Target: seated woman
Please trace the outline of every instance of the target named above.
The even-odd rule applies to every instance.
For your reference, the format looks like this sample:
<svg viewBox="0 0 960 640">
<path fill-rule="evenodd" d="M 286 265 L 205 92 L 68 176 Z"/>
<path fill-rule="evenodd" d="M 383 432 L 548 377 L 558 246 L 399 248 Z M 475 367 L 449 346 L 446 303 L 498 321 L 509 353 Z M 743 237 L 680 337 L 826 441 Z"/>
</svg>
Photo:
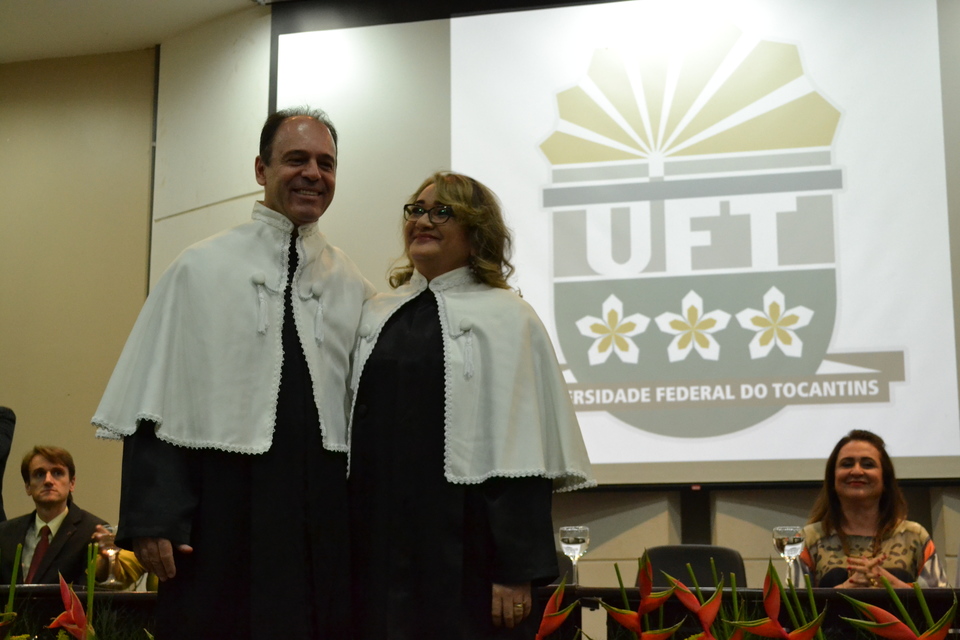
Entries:
<svg viewBox="0 0 960 640">
<path fill-rule="evenodd" d="M 812 511 L 809 523 L 804 529 L 805 547 L 795 567 L 794 583 L 803 585 L 803 573 L 809 574 L 814 587 L 853 588 L 882 587 L 881 578 L 886 578 L 894 588 L 908 588 L 916 581 L 922 587 L 948 587 L 946 577 L 929 534 L 920 524 L 906 519 L 907 506 L 896 479 L 892 462 L 886 451 L 883 439 L 870 431 L 854 430 L 838 442 L 827 461 L 824 484 Z"/>
</svg>

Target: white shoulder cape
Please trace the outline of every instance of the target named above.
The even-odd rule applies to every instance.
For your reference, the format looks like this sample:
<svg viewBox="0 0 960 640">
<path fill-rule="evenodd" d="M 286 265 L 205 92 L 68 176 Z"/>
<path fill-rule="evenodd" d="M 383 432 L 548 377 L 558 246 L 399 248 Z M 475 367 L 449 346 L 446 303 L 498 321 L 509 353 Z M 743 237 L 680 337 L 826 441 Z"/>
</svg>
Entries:
<svg viewBox="0 0 960 640">
<path fill-rule="evenodd" d="M 216 235 L 186 249 L 167 270 L 149 296 L 130 335 L 92 421 L 100 437 L 117 438 L 133 434 L 142 419 L 156 422 L 158 438 L 177 445 L 245 453 L 263 453 L 271 447 L 282 362 L 283 295 L 288 279 L 288 251 L 294 227 L 284 216 L 256 203 L 252 221 Z M 311 224 L 300 227 L 297 245 L 299 264 L 292 283 L 294 320 L 309 369 L 325 449 L 346 452 L 347 378 L 351 351 L 363 301 L 374 291 L 350 260 Z"/>
<path fill-rule="evenodd" d="M 567 491 L 595 485 L 579 425 L 548 334 L 533 309 L 514 292 L 477 283 L 466 266 L 428 281 L 415 271 L 410 282 L 389 293 L 377 295 L 365 304 L 361 320 L 351 387 L 355 399 L 364 366 L 374 348 L 385 322 L 398 308 L 429 287 L 437 298 L 443 335 L 445 372 L 445 477 L 452 483 L 475 484 L 492 477 L 517 477 L 538 476 L 552 479 L 555 491 Z"/>
</svg>

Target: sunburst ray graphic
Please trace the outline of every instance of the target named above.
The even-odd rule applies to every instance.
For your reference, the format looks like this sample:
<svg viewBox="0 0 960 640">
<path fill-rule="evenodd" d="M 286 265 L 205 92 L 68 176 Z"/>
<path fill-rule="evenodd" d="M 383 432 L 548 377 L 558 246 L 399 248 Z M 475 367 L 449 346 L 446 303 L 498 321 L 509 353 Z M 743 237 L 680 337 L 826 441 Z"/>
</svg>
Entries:
<svg viewBox="0 0 960 640">
<path fill-rule="evenodd" d="M 796 45 L 745 37 L 737 27 L 728 26 L 717 29 L 697 46 L 681 52 L 638 54 L 626 60 L 616 48 L 595 50 L 586 77 L 577 85 L 556 95 L 560 124 L 540 147 L 552 165 L 642 160 L 650 162 L 650 176 L 662 175 L 662 164 L 671 158 L 831 146 L 841 113 L 814 89 L 804 71 Z"/>
</svg>

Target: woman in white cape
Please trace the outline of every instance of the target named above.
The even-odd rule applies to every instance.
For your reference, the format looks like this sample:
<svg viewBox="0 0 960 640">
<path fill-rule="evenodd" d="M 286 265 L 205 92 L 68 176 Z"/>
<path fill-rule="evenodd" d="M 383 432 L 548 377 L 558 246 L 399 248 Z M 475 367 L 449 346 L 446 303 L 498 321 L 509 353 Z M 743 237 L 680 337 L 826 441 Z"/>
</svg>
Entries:
<svg viewBox="0 0 960 640">
<path fill-rule="evenodd" d="M 549 336 L 532 308 L 508 287 L 510 238 L 495 194 L 473 178 L 443 171 L 425 180 L 404 207 L 403 234 L 408 262 L 391 273 L 392 292 L 375 297 L 363 307 L 354 366 L 350 485 L 353 568 L 353 617 L 357 640 L 423 638 L 532 638 L 539 622 L 533 612 L 532 587 L 549 581 L 557 572 L 550 494 L 594 485 L 579 428 Z"/>
</svg>

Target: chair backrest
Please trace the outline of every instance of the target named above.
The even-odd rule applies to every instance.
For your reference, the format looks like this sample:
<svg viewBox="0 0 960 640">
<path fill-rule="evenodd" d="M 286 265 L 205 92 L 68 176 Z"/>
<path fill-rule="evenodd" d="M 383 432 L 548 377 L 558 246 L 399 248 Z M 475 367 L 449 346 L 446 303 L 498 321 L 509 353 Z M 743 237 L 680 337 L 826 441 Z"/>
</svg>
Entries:
<svg viewBox="0 0 960 640">
<path fill-rule="evenodd" d="M 691 544 L 657 546 L 647 549 L 653 571 L 653 587 L 668 587 L 669 583 L 663 573 L 665 572 L 689 587 L 693 587 L 686 565 L 690 564 L 700 587 L 714 587 L 714 580 L 710 562 L 712 557 L 719 578 L 723 576 L 725 587 L 731 586 L 730 575 L 736 576 L 736 583 L 738 588 L 746 587 L 746 576 L 744 562 L 739 552 L 731 548 L 711 545 Z"/>
<path fill-rule="evenodd" d="M 563 552 L 558 550 L 556 553 L 559 570 L 559 575 L 549 584 L 554 585 L 559 585 L 559 584 L 565 575 L 568 584 L 570 584 L 572 579 L 572 561 Z"/>
</svg>

